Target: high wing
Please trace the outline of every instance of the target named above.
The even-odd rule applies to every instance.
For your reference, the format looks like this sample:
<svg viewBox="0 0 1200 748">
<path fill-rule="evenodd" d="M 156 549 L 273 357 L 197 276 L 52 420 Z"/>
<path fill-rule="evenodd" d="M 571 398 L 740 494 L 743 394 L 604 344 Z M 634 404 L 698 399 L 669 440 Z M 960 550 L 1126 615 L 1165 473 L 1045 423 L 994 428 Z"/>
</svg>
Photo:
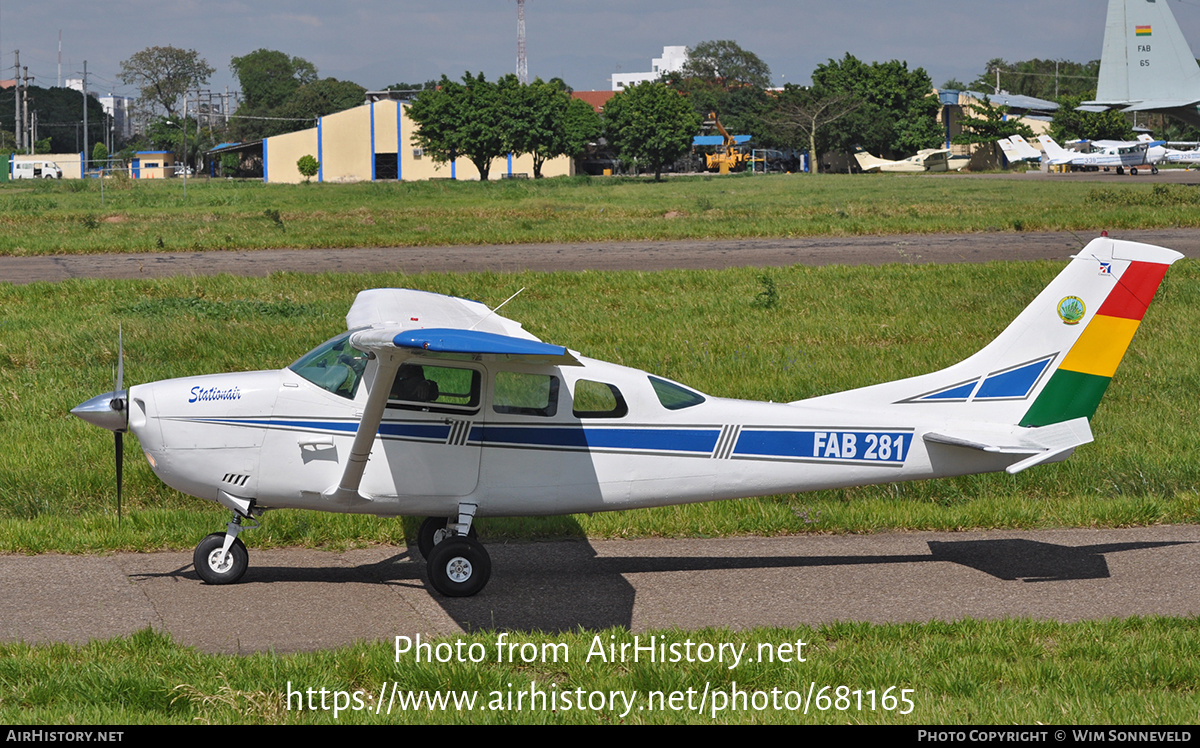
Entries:
<svg viewBox="0 0 1200 748">
<path fill-rule="evenodd" d="M 397 371 L 404 362 L 423 359 L 471 359 L 519 361 L 543 364 L 580 365 L 576 355 L 564 347 L 545 343 L 523 329 L 519 323 L 501 316 L 479 302 L 409 289 L 373 289 L 359 293 L 347 316 L 347 326 L 354 331 L 350 337 L 350 345 L 371 355 L 374 366 L 369 365 L 363 379 L 368 395 L 357 429 L 345 470 L 339 483 L 324 492 L 326 499 L 339 503 L 358 503 L 372 500 L 358 491 L 366 464 L 375 441 Z"/>
<path fill-rule="evenodd" d="M 389 288 L 365 290 L 358 294 L 346 317 L 347 329 L 393 327 L 398 331 L 427 328 L 452 328 L 476 330 L 536 341 L 536 337 L 524 330 L 521 324 L 498 315 L 480 302 L 418 290 Z"/>
</svg>

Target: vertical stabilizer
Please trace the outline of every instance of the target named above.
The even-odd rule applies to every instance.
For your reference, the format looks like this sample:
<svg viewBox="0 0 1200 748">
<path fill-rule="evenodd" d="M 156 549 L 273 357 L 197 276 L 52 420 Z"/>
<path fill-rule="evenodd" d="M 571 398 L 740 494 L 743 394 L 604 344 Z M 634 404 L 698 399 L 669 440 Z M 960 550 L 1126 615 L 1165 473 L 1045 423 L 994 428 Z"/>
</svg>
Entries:
<svg viewBox="0 0 1200 748">
<path fill-rule="evenodd" d="M 961 362 L 938 372 L 808 400 L 813 404 L 876 410 L 891 405 L 909 409 L 918 409 L 930 415 L 968 422 L 1040 427 L 1091 417 L 1124 355 L 1169 265 L 1183 255 L 1168 249 L 1138 243 L 1102 238 L 1091 241 L 1000 335 L 980 351 Z"/>
<path fill-rule="evenodd" d="M 1111 105 L 1128 105 L 1140 110 L 1184 106 L 1200 102 L 1200 68 L 1166 0 L 1109 0 L 1103 48 L 1095 103 Z"/>
<path fill-rule="evenodd" d="M 1043 135 L 1038 137 L 1039 144 L 1041 144 L 1050 163 L 1055 164 L 1069 163 L 1073 158 L 1079 154 L 1067 151 L 1057 144 L 1050 136 Z"/>
</svg>

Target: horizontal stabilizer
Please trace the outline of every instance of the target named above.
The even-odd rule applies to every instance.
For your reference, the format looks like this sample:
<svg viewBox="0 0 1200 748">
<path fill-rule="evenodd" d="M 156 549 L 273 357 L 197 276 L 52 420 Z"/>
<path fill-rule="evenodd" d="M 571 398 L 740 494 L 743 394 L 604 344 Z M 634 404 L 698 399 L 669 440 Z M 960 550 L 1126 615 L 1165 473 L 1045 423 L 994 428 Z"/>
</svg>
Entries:
<svg viewBox="0 0 1200 748">
<path fill-rule="evenodd" d="M 1145 101 L 1132 104 L 1121 109 L 1122 112 L 1156 111 L 1166 109 L 1176 109 L 1190 107 L 1195 107 L 1200 101 L 1196 101 L 1184 99 L 1182 100 L 1163 100 Z"/>
<path fill-rule="evenodd" d="M 1005 469 L 1010 474 L 1015 474 L 1035 465 L 1062 460 L 1070 455 L 1076 447 L 1092 442 L 1093 438 L 1088 419 L 1083 417 L 1041 427 L 1017 429 L 1002 433 L 989 434 L 982 430 L 972 429 L 959 432 L 927 432 L 922 438 L 927 442 L 977 450 L 997 454 L 1027 456 Z"/>
</svg>

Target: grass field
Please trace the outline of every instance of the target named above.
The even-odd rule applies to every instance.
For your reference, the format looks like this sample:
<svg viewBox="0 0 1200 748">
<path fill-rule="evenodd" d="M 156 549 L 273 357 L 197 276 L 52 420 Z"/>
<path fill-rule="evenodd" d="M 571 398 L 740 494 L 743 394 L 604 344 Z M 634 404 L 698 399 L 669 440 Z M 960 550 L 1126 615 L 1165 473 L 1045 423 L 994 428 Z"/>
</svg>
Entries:
<svg viewBox="0 0 1200 748">
<path fill-rule="evenodd" d="M 656 239 L 685 239 L 949 232 L 1127 229 L 1200 226 L 1200 190 L 1181 185 L 977 178 L 958 175 L 737 175 L 677 177 L 658 184 L 645 179 L 580 177 L 532 181 L 380 183 L 285 185 L 198 179 L 189 181 L 186 199 L 181 180 L 106 181 L 103 196 L 97 180 L 0 183 L 0 255 L 18 255 L 274 248 L 392 247 Z"/>
</svg>

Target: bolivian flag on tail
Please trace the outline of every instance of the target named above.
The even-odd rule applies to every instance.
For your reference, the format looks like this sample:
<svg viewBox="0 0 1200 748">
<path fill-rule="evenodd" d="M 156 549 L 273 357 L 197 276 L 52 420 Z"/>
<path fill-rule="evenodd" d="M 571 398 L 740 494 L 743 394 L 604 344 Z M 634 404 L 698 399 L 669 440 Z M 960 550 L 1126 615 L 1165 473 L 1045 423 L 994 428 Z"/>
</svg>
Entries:
<svg viewBox="0 0 1200 748">
<path fill-rule="evenodd" d="M 1093 415 L 1163 278 L 1169 263 L 1134 260 L 1126 267 L 1112 288 L 1020 423 L 1024 426 L 1041 426 Z M 1058 312 L 1063 324 L 1075 324 L 1085 319 L 1088 311 L 1080 299 L 1068 295 L 1058 304 Z M 1112 265 L 1101 264 L 1099 274 L 1113 274 Z"/>
<path fill-rule="evenodd" d="M 1152 27 L 1149 25 L 1136 25 L 1135 28 L 1135 35 L 1139 37 L 1148 36 L 1152 36 Z"/>
</svg>

